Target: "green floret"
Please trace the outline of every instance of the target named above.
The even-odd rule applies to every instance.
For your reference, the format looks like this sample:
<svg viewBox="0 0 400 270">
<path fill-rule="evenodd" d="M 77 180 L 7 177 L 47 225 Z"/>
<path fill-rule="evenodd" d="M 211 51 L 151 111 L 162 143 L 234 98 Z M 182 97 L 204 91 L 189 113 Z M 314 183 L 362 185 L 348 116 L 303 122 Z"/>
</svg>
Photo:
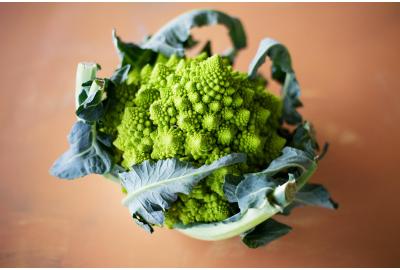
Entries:
<svg viewBox="0 0 400 270">
<path fill-rule="evenodd" d="M 184 140 L 185 140 L 183 132 L 178 129 L 172 129 L 167 130 L 158 130 L 152 134 L 152 136 L 154 143 L 153 148 L 153 152 L 151 153 L 151 157 L 156 160 L 169 158 L 176 157 L 183 155 L 184 151 Z"/>
<path fill-rule="evenodd" d="M 187 225 L 188 224 L 196 222 L 213 222 L 223 220 L 233 214 L 234 207 L 229 204 L 225 198 L 223 188 L 224 179 L 227 174 L 237 175 L 241 172 L 238 166 L 230 166 L 228 167 L 222 168 L 216 171 L 201 182 L 195 187 L 189 195 L 180 194 L 178 200 L 169 210 L 166 214 L 166 218 L 165 223 L 169 228 L 173 228 L 175 224 L 180 223 Z"/>
<path fill-rule="evenodd" d="M 134 85 L 121 84 L 113 88 L 109 95 L 110 104 L 107 112 L 102 120 L 100 124 L 100 130 L 105 133 L 113 136 L 114 138 L 117 134 L 117 127 L 121 122 L 125 107 L 130 107 L 134 105 L 134 99 L 137 89 Z"/>
<path fill-rule="evenodd" d="M 191 156 L 194 160 L 204 160 L 208 159 L 208 155 L 213 148 L 213 141 L 212 143 L 210 134 L 206 133 L 190 133 L 187 135 L 185 149 L 186 150 L 186 154 Z"/>
<path fill-rule="evenodd" d="M 247 154 L 247 164 L 240 169 L 247 172 L 261 169 L 278 156 L 286 141 L 277 134 L 277 130 L 280 125 L 282 106 L 282 100 L 265 90 L 266 82 L 260 77 L 251 81 L 246 74 L 233 70 L 227 61 L 218 55 L 207 57 L 206 53 L 193 58 L 180 58 L 175 55 L 167 58 L 160 54 L 154 65 L 146 65 L 140 70 L 133 70 L 129 75 L 133 84 L 121 86 L 115 91 L 116 103 L 113 107 L 114 114 L 107 115 L 103 129 L 108 129 L 116 135 L 115 145 L 122 154 L 121 165 L 127 168 L 148 159 L 155 160 L 174 158 L 191 162 L 199 166 L 210 163 L 228 154 L 241 152 Z M 211 222 L 223 220 L 232 214 L 231 205 L 226 201 L 222 188 L 225 174 L 232 171 L 222 169 L 202 180 L 189 195 L 180 194 L 177 201 L 166 212 L 166 225 L 172 228 L 175 223 L 189 224 L 196 222 Z"/>
<path fill-rule="evenodd" d="M 231 215 L 230 205 L 225 199 L 217 194 L 212 192 L 210 188 L 204 185 L 197 185 L 189 196 L 185 195 L 180 195 L 178 200 L 168 211 L 165 216 L 165 225 L 170 228 L 173 228 L 175 224 L 180 223 L 187 225 L 188 224 L 200 222 L 214 222 L 226 219 Z"/>
<path fill-rule="evenodd" d="M 114 143 L 117 148 L 123 152 L 123 159 L 122 165 L 129 169 L 132 165 L 137 164 L 149 159 L 153 146 L 153 142 L 150 136 L 151 132 L 154 130 L 154 126 L 149 118 L 149 113 L 146 109 L 139 107 L 126 107 L 120 124 L 117 128 L 118 132 L 118 136 Z"/>
<path fill-rule="evenodd" d="M 147 108 L 156 100 L 159 98 L 160 94 L 158 90 L 154 88 L 152 88 L 146 85 L 143 85 L 136 94 L 136 98 L 135 96 L 134 102 L 137 106 Z"/>
</svg>

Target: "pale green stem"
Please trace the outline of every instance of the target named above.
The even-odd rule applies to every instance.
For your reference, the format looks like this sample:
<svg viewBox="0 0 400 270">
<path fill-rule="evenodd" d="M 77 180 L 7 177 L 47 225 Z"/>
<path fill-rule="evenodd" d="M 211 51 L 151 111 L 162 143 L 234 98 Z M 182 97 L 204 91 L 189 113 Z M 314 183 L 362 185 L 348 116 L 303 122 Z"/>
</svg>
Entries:
<svg viewBox="0 0 400 270">
<path fill-rule="evenodd" d="M 81 92 L 83 83 L 93 80 L 96 78 L 96 74 L 98 70 L 98 66 L 96 63 L 90 62 L 80 62 L 77 67 L 76 75 L 75 96 L 75 105 L 77 109 L 79 106 L 79 96 Z"/>
<path fill-rule="evenodd" d="M 318 165 L 314 164 L 296 180 L 291 180 L 283 185 L 276 188 L 272 195 L 273 199 L 281 205 L 271 204 L 269 200 L 266 198 L 263 206 L 258 208 L 250 208 L 239 220 L 228 223 L 218 222 L 214 223 L 193 225 L 194 226 L 175 228 L 179 231 L 184 234 L 197 239 L 213 241 L 226 239 L 237 236 L 247 231 L 282 211 L 282 209 L 290 204 L 294 198 L 295 192 L 300 189 L 308 180 L 315 171 L 317 166 Z"/>
</svg>

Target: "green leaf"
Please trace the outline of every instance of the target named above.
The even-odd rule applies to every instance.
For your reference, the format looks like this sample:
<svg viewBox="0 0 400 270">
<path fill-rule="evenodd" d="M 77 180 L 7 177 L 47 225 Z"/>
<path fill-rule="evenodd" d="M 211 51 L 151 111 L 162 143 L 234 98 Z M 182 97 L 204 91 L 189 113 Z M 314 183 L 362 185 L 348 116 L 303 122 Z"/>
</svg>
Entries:
<svg viewBox="0 0 400 270">
<path fill-rule="evenodd" d="M 257 208 L 261 206 L 269 194 L 273 192 L 274 189 L 277 185 L 270 179 L 268 179 L 265 175 L 248 174 L 244 175 L 244 180 L 239 183 L 235 191 L 235 194 L 239 205 L 240 211 L 243 215 L 249 208 Z"/>
<path fill-rule="evenodd" d="M 128 207 L 132 215 L 138 214 L 150 224 L 163 224 L 164 220 L 164 210 L 168 209 L 172 203 L 177 199 L 177 193 L 181 193 L 188 194 L 197 183 L 217 169 L 239 163 L 245 162 L 246 158 L 245 154 L 231 154 L 221 158 L 209 165 L 204 165 L 198 168 L 196 168 L 188 162 L 183 162 L 176 159 L 172 159 L 160 160 L 155 163 L 148 160 L 139 165 L 134 165 L 129 172 L 124 172 L 119 175 L 122 185 L 129 193 L 123 201 L 123 204 Z"/>
<path fill-rule="evenodd" d="M 263 203 L 258 208 L 250 208 L 244 213 L 239 213 L 223 221 L 211 223 L 204 223 L 188 225 L 178 224 L 174 228 L 181 232 L 194 238 L 205 240 L 213 240 L 211 241 L 227 239 L 247 232 L 271 217 L 282 211 L 282 206 L 276 204 L 275 201 L 289 193 L 293 193 L 294 181 L 290 180 L 286 183 L 277 187 L 271 195 L 271 197 L 265 198 Z"/>
<path fill-rule="evenodd" d="M 140 46 L 133 43 L 126 43 L 121 40 L 116 34 L 115 30 L 112 31 L 114 45 L 116 49 L 120 59 L 120 68 L 122 68 L 126 65 L 130 65 L 132 69 L 133 68 L 141 68 L 145 65 L 149 63 L 153 63 L 158 55 L 151 50 L 141 48 Z"/>
<path fill-rule="evenodd" d="M 81 119 L 87 122 L 94 122 L 100 119 L 103 115 L 105 111 L 105 107 L 103 102 L 106 98 L 106 89 L 109 85 L 109 80 L 105 79 L 95 79 L 92 83 L 90 87 L 83 87 L 83 88 L 79 96 L 79 105 L 76 111 L 76 115 Z"/>
<path fill-rule="evenodd" d="M 224 181 L 223 188 L 224 194 L 229 203 L 233 203 L 238 202 L 238 200 L 236 196 L 236 189 L 239 183 L 243 180 L 243 176 L 237 176 L 229 174 L 225 176 Z"/>
<path fill-rule="evenodd" d="M 295 197 L 295 201 L 299 204 L 311 206 L 317 206 L 325 208 L 334 209 L 338 208 L 338 204 L 332 200 L 330 195 L 326 188 L 319 184 L 309 183 L 305 185 L 304 185 L 302 189 L 297 193 Z"/>
<path fill-rule="evenodd" d="M 241 235 L 241 239 L 244 244 L 251 248 L 256 248 L 267 245 L 269 243 L 289 233 L 292 229 L 290 226 L 283 224 L 272 219 L 269 219 L 258 225 L 253 229 Z"/>
<path fill-rule="evenodd" d="M 133 216 L 132 216 L 136 224 L 142 228 L 147 232 L 151 234 L 152 232 L 153 234 L 154 230 L 153 228 L 141 215 L 137 214 L 133 214 Z"/>
<path fill-rule="evenodd" d="M 295 179 L 296 183 L 299 187 L 305 183 L 308 179 L 303 177 L 316 169 L 316 162 L 303 151 L 290 147 L 285 147 L 282 151 L 282 155 L 275 159 L 270 164 L 265 170 L 258 172 L 246 174 L 240 177 L 236 176 L 226 175 L 223 189 L 229 202 L 238 202 L 242 213 L 246 211 L 248 208 L 257 207 L 274 188 L 285 183 L 289 180 Z M 282 204 L 286 204 L 286 198 L 282 198 Z"/>
<path fill-rule="evenodd" d="M 302 150 L 308 154 L 310 158 L 314 158 L 319 150 L 319 146 L 316 139 L 315 131 L 311 123 L 307 122 L 305 122 L 298 125 L 293 133 L 292 139 L 290 143 L 290 146 Z"/>
<path fill-rule="evenodd" d="M 163 27 L 147 41 L 142 46 L 142 48 L 149 49 L 163 54 L 167 56 L 171 56 L 175 54 L 182 57 L 185 55 L 185 44 L 190 37 L 190 30 L 194 27 L 200 27 L 208 25 L 221 24 L 227 27 L 229 31 L 229 35 L 233 45 L 232 51 L 237 51 L 246 47 L 246 37 L 243 26 L 239 20 L 224 13 L 219 11 L 205 9 L 207 10 L 194 10 L 179 16 L 171 21 Z"/>
<path fill-rule="evenodd" d="M 315 169 L 317 165 L 315 161 L 305 152 L 301 150 L 291 147 L 285 147 L 282 151 L 282 155 L 277 158 L 271 162 L 268 168 L 256 174 L 264 174 L 268 176 L 273 176 L 279 174 L 277 173 L 288 171 L 298 180 L 298 177 L 310 170 Z"/>
<path fill-rule="evenodd" d="M 199 42 L 200 41 L 195 40 L 192 35 L 189 35 L 188 39 L 183 43 L 183 47 L 186 49 L 190 49 L 196 46 Z"/>
<path fill-rule="evenodd" d="M 76 75 L 75 88 L 75 107 L 78 108 L 81 103 L 86 99 L 88 90 L 93 80 L 95 80 L 97 71 L 100 70 L 100 66 L 97 64 L 93 62 L 80 62 L 77 67 Z"/>
<path fill-rule="evenodd" d="M 267 56 L 271 59 L 272 63 L 271 72 L 272 70 L 272 78 L 276 80 L 283 85 L 281 93 L 283 100 L 283 120 L 290 124 L 297 124 L 302 122 L 302 118 L 296 109 L 303 105 L 299 99 L 301 91 L 292 67 L 290 55 L 286 47 L 273 39 L 266 38 L 261 41 L 256 54 L 249 66 L 248 73 L 250 78 L 254 79 L 257 74 L 258 68 L 264 63 Z"/>
<path fill-rule="evenodd" d="M 289 215 L 294 208 L 306 206 L 313 206 L 326 208 L 331 209 L 337 209 L 338 205 L 331 197 L 329 193 L 326 188 L 319 184 L 307 183 L 296 193 L 294 201 L 288 206 L 284 210 L 282 214 L 285 215 Z"/>
<path fill-rule="evenodd" d="M 113 74 L 110 79 L 114 84 L 121 84 L 124 82 L 128 79 L 128 75 L 131 69 L 131 66 L 129 64 L 122 66 L 123 67 L 117 69 Z"/>
<path fill-rule="evenodd" d="M 109 172 L 112 166 L 112 161 L 107 149 L 107 145 L 103 144 L 105 134 L 100 141 L 97 137 L 96 125 L 90 125 L 82 121 L 77 121 L 74 125 L 68 137 L 70 148 L 55 162 L 50 170 L 50 174 L 57 177 L 65 179 L 72 179 L 82 177 L 91 173 L 100 174 L 104 174 Z"/>
<path fill-rule="evenodd" d="M 211 41 L 207 41 L 203 48 L 200 51 L 200 53 L 204 53 L 204 52 L 206 53 L 208 57 L 212 56 L 212 52 Z"/>
</svg>

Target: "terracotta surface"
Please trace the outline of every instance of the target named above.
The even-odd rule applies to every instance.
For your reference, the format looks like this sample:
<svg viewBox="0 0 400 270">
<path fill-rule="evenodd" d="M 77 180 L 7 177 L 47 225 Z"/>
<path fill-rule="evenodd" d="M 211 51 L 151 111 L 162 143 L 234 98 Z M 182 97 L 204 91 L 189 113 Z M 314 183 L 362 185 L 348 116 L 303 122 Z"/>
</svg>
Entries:
<svg viewBox="0 0 400 270">
<path fill-rule="evenodd" d="M 400 266 L 400 195 L 399 163 L 400 83 L 400 5 L 394 4 L 101 4 L 4 4 L 0 5 L 0 71 L 1 75 L 0 124 L 0 160 L 2 175 L 0 186 L 0 266 L 215 266 L 249 266 Z M 72 182 L 57 180 L 47 173 L 55 158 L 67 148 L 66 136 L 74 120 L 74 80 L 76 63 L 85 60 L 94 60 L 103 66 L 100 76 L 109 76 L 118 62 L 111 40 L 111 31 L 114 26 L 125 40 L 140 40 L 144 34 L 152 33 L 165 22 L 184 11 L 197 7 L 217 8 L 241 18 L 248 32 L 248 49 L 240 55 L 237 68 L 245 70 L 261 38 L 269 36 L 281 41 L 289 47 L 294 59 L 294 66 L 303 90 L 304 116 L 315 124 L 321 142 L 330 141 L 331 149 L 313 180 L 327 186 L 341 207 L 337 212 L 314 208 L 297 209 L 289 218 L 280 219 L 294 227 L 294 232 L 268 246 L 257 250 L 248 249 L 237 239 L 219 242 L 203 242 L 188 238 L 174 231 L 160 229 L 150 236 L 132 222 L 126 209 L 120 203 L 122 196 L 117 186 L 99 176 L 92 176 Z M 228 43 L 224 27 L 195 30 L 197 36 L 204 37 L 210 33 L 220 52 Z"/>
</svg>

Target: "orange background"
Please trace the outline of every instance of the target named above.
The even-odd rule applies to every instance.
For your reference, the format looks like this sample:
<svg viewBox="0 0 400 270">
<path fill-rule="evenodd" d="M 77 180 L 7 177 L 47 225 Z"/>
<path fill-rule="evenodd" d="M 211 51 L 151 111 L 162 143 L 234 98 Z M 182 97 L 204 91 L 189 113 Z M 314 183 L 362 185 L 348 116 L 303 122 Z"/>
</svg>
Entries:
<svg viewBox="0 0 400 270">
<path fill-rule="evenodd" d="M 1 76 L 0 125 L 0 163 L 2 175 L 0 183 L 0 266 L 190 266 L 272 267 L 277 266 L 400 266 L 400 181 L 399 177 L 400 99 L 400 5 L 394 4 L 155 4 L 4 4 L 0 5 L 0 72 Z M 76 65 L 80 60 L 96 61 L 104 67 L 99 76 L 109 76 L 119 62 L 111 41 L 111 31 L 114 26 L 124 40 L 139 41 L 146 34 L 153 33 L 168 20 L 185 11 L 199 7 L 217 8 L 241 19 L 248 33 L 248 48 L 238 56 L 237 69 L 245 70 L 261 39 L 268 35 L 286 44 L 291 51 L 296 71 L 303 90 L 303 115 L 315 124 L 320 142 L 329 141 L 332 147 L 312 181 L 324 184 L 340 204 L 338 211 L 314 208 L 296 209 L 292 216 L 279 218 L 294 228 L 291 233 L 266 247 L 255 250 L 247 249 L 237 238 L 219 242 L 204 242 L 188 238 L 174 231 L 159 228 L 153 235 L 149 235 L 136 226 L 120 202 L 122 195 L 118 186 L 96 175 L 70 182 L 55 179 L 47 173 L 54 159 L 67 148 L 66 136 L 74 121 L 74 82 Z M 227 46 L 228 40 L 224 27 L 195 30 L 195 36 L 212 38 L 217 52 Z"/>
</svg>

